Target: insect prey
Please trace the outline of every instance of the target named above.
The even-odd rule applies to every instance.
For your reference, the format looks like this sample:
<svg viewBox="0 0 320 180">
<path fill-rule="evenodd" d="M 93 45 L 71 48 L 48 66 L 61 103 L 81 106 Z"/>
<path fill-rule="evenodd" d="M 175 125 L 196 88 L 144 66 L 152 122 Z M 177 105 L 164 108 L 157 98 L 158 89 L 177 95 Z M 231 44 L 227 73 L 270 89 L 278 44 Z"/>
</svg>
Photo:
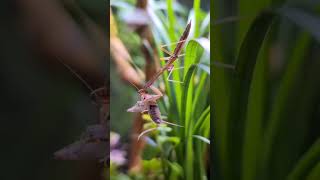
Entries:
<svg viewBox="0 0 320 180">
<path fill-rule="evenodd" d="M 166 121 L 161 118 L 161 113 L 159 108 L 157 104 L 157 100 L 163 96 L 163 95 L 159 89 L 153 86 L 148 87 L 156 94 L 149 94 L 146 90 L 142 89 L 138 90 L 138 92 L 140 96 L 140 100 L 132 107 L 127 110 L 129 112 L 139 112 L 143 113 L 147 112 L 151 118 L 154 123 L 158 126 L 163 123 L 180 127 L 184 127 L 179 125 L 172 123 Z M 138 136 L 138 140 L 145 134 L 152 131 L 157 129 L 159 127 L 148 129 L 144 131 Z"/>
</svg>

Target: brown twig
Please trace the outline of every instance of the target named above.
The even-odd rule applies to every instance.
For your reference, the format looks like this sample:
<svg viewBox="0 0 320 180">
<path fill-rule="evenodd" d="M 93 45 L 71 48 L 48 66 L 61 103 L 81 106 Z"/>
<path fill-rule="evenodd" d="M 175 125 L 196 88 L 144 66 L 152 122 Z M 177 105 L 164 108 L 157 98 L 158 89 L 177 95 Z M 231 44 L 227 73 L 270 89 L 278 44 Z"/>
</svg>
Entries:
<svg viewBox="0 0 320 180">
<path fill-rule="evenodd" d="M 110 30 L 111 28 L 110 37 L 110 51 L 112 59 L 116 65 L 117 70 L 122 79 L 126 82 L 130 82 L 139 88 L 142 87 L 142 77 L 140 77 L 138 73 L 134 69 L 131 65 L 130 62 L 132 61 L 131 57 L 126 48 L 120 39 L 118 38 L 117 33 L 117 27 L 112 15 L 111 8 L 110 10 L 110 26 L 111 24 Z"/>
</svg>

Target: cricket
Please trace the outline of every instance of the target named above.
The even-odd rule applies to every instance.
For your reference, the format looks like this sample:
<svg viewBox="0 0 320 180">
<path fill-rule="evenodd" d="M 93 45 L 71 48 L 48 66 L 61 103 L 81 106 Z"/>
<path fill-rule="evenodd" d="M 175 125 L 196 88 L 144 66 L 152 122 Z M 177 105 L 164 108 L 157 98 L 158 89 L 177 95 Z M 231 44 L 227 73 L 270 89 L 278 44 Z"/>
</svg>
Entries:
<svg viewBox="0 0 320 180">
<path fill-rule="evenodd" d="M 162 60 L 166 60 L 166 64 L 146 83 L 142 89 L 138 89 L 134 84 L 130 82 L 137 90 L 140 97 L 140 100 L 132 107 L 127 110 L 129 112 L 135 112 L 148 113 L 153 121 L 158 127 L 148 129 L 144 131 L 138 136 L 138 140 L 147 133 L 157 129 L 162 123 L 180 127 L 184 127 L 179 125 L 165 121 L 161 117 L 161 113 L 159 108 L 157 104 L 157 100 L 164 96 L 163 95 L 160 90 L 152 85 L 166 70 L 169 71 L 168 80 L 170 76 L 174 69 L 173 63 L 180 57 L 181 57 L 180 53 L 187 39 L 190 32 L 191 26 L 191 20 L 187 25 L 182 35 L 177 43 L 171 43 L 177 45 L 172 53 L 165 49 L 164 47 L 169 45 L 161 46 L 161 50 L 170 55 L 169 57 L 161 59 Z M 147 90 L 150 88 L 154 94 L 149 94 Z"/>
</svg>

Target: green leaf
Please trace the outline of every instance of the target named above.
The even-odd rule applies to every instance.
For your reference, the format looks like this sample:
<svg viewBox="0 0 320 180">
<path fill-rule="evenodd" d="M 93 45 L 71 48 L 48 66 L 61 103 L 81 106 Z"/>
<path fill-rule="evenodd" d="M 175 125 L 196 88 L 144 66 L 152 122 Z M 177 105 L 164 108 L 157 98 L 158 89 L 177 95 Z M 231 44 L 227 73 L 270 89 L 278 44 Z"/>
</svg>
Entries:
<svg viewBox="0 0 320 180">
<path fill-rule="evenodd" d="M 307 176 L 311 169 L 319 163 L 320 159 L 320 140 L 319 138 L 301 158 L 295 166 L 291 173 L 289 174 L 287 179 L 290 180 L 296 180 L 303 179 Z"/>
<path fill-rule="evenodd" d="M 185 167 L 186 175 L 185 179 L 193 179 L 193 172 L 194 168 L 193 163 L 193 143 L 191 135 L 192 131 L 193 123 L 191 118 L 192 108 L 192 104 L 193 84 L 191 80 L 192 80 L 197 67 L 196 65 L 191 65 L 184 79 L 185 79 L 184 86 L 184 90 L 181 97 L 181 119 L 184 123 L 184 128 L 182 136 L 186 139 L 185 150 L 186 154 L 185 159 Z"/>
<path fill-rule="evenodd" d="M 169 36 L 169 34 L 165 27 L 163 22 L 161 21 L 159 16 L 158 16 L 156 12 L 152 11 L 148 11 L 149 16 L 152 21 L 152 29 L 154 36 L 158 37 L 158 39 L 162 39 L 166 44 L 171 42 Z M 150 1 L 150 4 L 151 8 L 156 5 L 154 1 Z"/>
<path fill-rule="evenodd" d="M 193 130 L 193 134 L 199 133 L 200 128 L 201 126 L 204 122 L 206 118 L 210 113 L 210 106 L 208 107 L 204 110 L 199 118 L 196 123 Z"/>
<path fill-rule="evenodd" d="M 173 163 L 168 161 L 169 164 L 172 172 L 171 171 L 169 179 L 178 179 L 180 176 L 180 179 L 183 171 L 183 170 L 181 166 L 177 163 L 173 162 Z"/>
<path fill-rule="evenodd" d="M 213 70 L 213 96 L 214 118 L 214 138 L 217 149 L 216 151 L 221 172 L 220 173 L 224 179 L 237 179 L 240 175 L 241 163 L 238 159 L 242 154 L 242 146 L 243 128 L 246 111 L 247 100 L 249 93 L 249 89 L 253 73 L 257 58 L 259 52 L 265 37 L 272 22 L 274 17 L 273 13 L 267 12 L 263 12 L 255 19 L 251 26 L 242 43 L 237 60 L 236 72 L 235 74 L 230 70 L 215 68 Z M 227 60 L 221 59 L 221 60 L 225 61 Z"/>
<path fill-rule="evenodd" d="M 244 39 L 241 45 L 236 65 L 236 71 L 237 75 L 241 80 L 250 81 L 252 76 L 256 61 L 259 51 L 268 31 L 270 26 L 273 22 L 274 14 L 270 12 L 263 12 L 256 18 L 251 26 Z M 249 87 L 249 83 L 245 83 L 248 85 Z"/>
<path fill-rule="evenodd" d="M 185 55 L 184 66 L 185 70 L 184 71 L 184 78 L 186 75 L 188 70 L 192 64 L 198 64 L 200 60 L 200 56 L 203 52 L 204 46 L 206 50 L 208 46 L 208 43 L 210 47 L 210 42 L 201 38 L 202 40 L 197 39 L 189 41 L 186 47 L 186 51 Z M 209 51 L 207 49 L 207 53 L 208 52 L 210 53 L 210 49 Z"/>
<path fill-rule="evenodd" d="M 200 35 L 204 35 L 208 30 L 209 32 L 210 26 L 210 13 L 208 13 L 206 17 L 204 19 L 201 24 L 200 31 Z"/>
<path fill-rule="evenodd" d="M 173 9 L 173 0 L 167 0 L 167 6 L 168 20 L 169 24 L 168 29 L 169 35 L 171 42 L 175 42 L 177 40 L 175 35 L 175 31 L 176 23 L 175 17 Z"/>
<path fill-rule="evenodd" d="M 194 37 L 197 37 L 195 38 L 199 37 L 200 33 L 200 28 L 201 14 L 200 16 L 201 11 L 200 7 L 201 1 L 199 0 L 194 0 L 193 6 L 194 14 Z"/>
<path fill-rule="evenodd" d="M 203 112 L 204 108 L 208 106 L 208 101 L 207 97 L 210 96 L 210 83 L 208 80 L 208 75 L 202 71 L 199 72 L 201 72 L 200 77 L 200 82 L 196 84 L 196 87 L 194 95 L 194 102 L 192 106 L 193 112 L 192 111 L 192 116 L 194 119 L 198 119 L 202 112 Z M 200 67 L 199 65 L 198 63 L 198 67 Z"/>
<path fill-rule="evenodd" d="M 246 16 L 242 20 L 237 23 L 237 35 L 236 44 L 237 44 L 236 48 L 238 51 L 238 48 L 241 44 L 247 32 L 256 16 L 257 15 L 271 4 L 270 0 L 261 0 L 257 1 L 247 0 L 239 0 L 238 5 L 238 16 L 243 17 L 241 16 Z"/>
<path fill-rule="evenodd" d="M 301 101 L 298 97 L 303 88 L 303 84 L 305 71 L 304 69 L 305 59 L 305 51 L 310 40 L 306 34 L 302 34 L 296 42 L 296 46 L 293 50 L 291 59 L 288 64 L 285 73 L 274 101 L 274 105 L 271 110 L 270 118 L 267 122 L 267 126 L 265 132 L 264 147 L 263 145 L 264 152 L 262 156 L 262 160 L 266 174 L 271 175 L 269 172 L 271 168 L 275 170 L 278 164 L 282 164 L 281 167 L 283 172 L 288 169 L 291 163 L 286 165 L 281 162 L 276 163 L 276 159 L 280 159 L 286 162 L 291 162 L 287 159 L 281 159 L 287 155 L 297 151 L 293 149 L 288 152 L 283 152 L 282 156 L 274 157 L 272 155 L 281 154 L 282 145 L 280 143 L 277 147 L 276 142 L 281 140 L 286 142 L 287 147 L 291 138 L 296 134 L 300 136 L 301 134 L 296 132 L 296 130 L 292 131 L 292 136 L 288 136 L 287 139 L 282 139 L 286 137 L 280 136 L 282 128 L 286 128 L 286 131 L 288 134 L 291 127 L 290 124 L 294 123 L 292 113 L 298 111 L 296 103 L 300 105 Z M 302 128 L 298 131 L 302 132 L 304 126 L 300 124 L 299 128 Z M 294 143 L 300 142 L 296 138 Z M 290 143 L 293 147 L 294 144 Z M 273 162 L 273 164 L 269 163 Z"/>
<path fill-rule="evenodd" d="M 210 140 L 209 139 L 199 135 L 193 135 L 193 137 L 202 141 L 208 144 L 210 144 Z"/>
<path fill-rule="evenodd" d="M 263 136 L 263 124 L 266 120 L 267 109 L 268 109 L 267 105 L 268 95 L 267 97 L 268 71 L 269 45 L 268 41 L 265 41 L 262 48 L 259 54 L 253 75 L 248 98 L 248 103 L 247 108 L 245 125 L 244 130 L 243 151 L 242 174 L 242 179 L 249 180 L 255 180 L 259 175 L 260 166 L 262 162 L 259 159 L 261 150 L 260 148 L 262 144 Z"/>
<path fill-rule="evenodd" d="M 317 164 L 311 171 L 307 177 L 306 180 L 319 180 L 320 178 L 320 162 L 317 163 Z"/>
<path fill-rule="evenodd" d="M 192 124 L 190 119 L 190 115 L 192 112 L 192 94 L 193 84 L 191 80 L 192 80 L 194 73 L 197 68 L 197 66 L 195 65 L 191 65 L 184 79 L 185 79 L 184 86 L 184 90 L 181 97 L 181 109 L 182 107 L 181 114 L 181 118 L 183 123 L 184 121 L 184 126 L 186 130 L 185 133 L 185 137 L 189 136 L 188 135 L 187 133 L 191 133 L 189 131 Z"/>
</svg>

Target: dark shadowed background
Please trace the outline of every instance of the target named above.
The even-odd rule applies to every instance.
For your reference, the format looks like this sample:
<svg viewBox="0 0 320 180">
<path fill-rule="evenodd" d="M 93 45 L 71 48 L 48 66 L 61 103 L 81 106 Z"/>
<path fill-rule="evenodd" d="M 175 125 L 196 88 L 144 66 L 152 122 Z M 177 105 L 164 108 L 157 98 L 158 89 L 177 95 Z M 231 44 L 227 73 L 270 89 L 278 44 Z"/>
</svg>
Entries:
<svg viewBox="0 0 320 180">
<path fill-rule="evenodd" d="M 87 0 L 71 1 L 43 0 L 28 0 L 26 1 L 11 1 L 1 2 L 0 45 L 0 119 L 1 163 L 0 167 L 1 171 L 0 179 L 100 179 L 100 168 L 95 162 L 62 161 L 54 160 L 53 153 L 78 139 L 87 125 L 97 123 L 98 119 L 98 110 L 90 98 L 90 91 L 59 61 L 62 61 L 70 66 L 82 76 L 94 89 L 102 86 L 108 82 L 108 57 L 107 8 L 107 2 L 101 0 L 91 1 Z"/>
</svg>

